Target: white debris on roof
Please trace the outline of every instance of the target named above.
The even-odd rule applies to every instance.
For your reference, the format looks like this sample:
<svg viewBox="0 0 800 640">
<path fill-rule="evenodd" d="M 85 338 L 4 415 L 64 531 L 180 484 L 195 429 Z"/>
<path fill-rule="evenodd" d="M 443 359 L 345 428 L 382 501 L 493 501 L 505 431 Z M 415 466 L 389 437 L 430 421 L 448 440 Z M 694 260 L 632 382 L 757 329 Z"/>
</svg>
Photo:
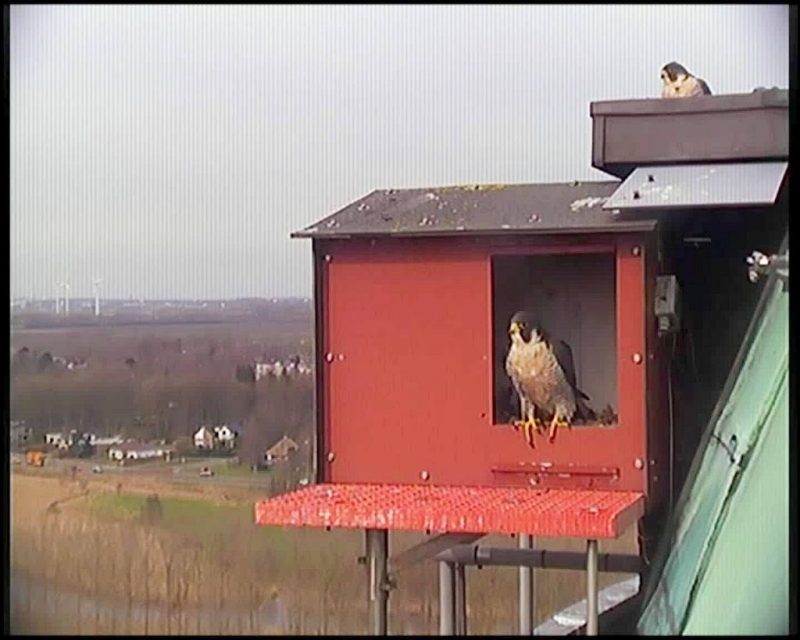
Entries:
<svg viewBox="0 0 800 640">
<path fill-rule="evenodd" d="M 573 213 L 583 208 L 591 208 L 599 204 L 605 203 L 608 199 L 608 197 L 588 197 L 573 201 L 570 206 Z"/>
</svg>

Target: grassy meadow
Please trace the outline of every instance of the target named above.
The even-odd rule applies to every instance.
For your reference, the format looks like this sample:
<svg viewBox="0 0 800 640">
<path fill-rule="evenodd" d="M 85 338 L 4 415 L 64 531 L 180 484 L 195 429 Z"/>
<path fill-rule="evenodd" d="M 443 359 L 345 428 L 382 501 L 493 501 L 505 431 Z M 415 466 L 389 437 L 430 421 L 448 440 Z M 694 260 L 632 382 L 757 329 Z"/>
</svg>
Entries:
<svg viewBox="0 0 800 640">
<path fill-rule="evenodd" d="M 245 419 L 246 427 L 239 456 L 247 463 L 247 450 L 254 456 L 285 433 L 302 443 L 297 462 L 285 470 L 253 475 L 245 465 L 218 464 L 214 478 L 202 480 L 187 467 L 177 476 L 170 468 L 148 473 L 145 468 L 71 478 L 67 467 L 16 468 L 11 477 L 11 631 L 19 634 L 362 634 L 367 630 L 366 568 L 356 561 L 365 550 L 362 530 L 280 529 L 254 525 L 254 502 L 290 488 L 308 471 L 313 413 L 313 377 L 245 384 L 236 378 L 237 367 L 256 358 L 284 358 L 299 353 L 308 363 L 312 353 L 310 309 L 258 322 L 204 326 L 97 327 L 12 332 L 12 419 L 24 419 L 37 433 L 69 427 L 148 438 L 188 438 L 200 423 Z M 514 633 L 517 615 L 517 573 L 513 568 L 468 568 L 469 633 Z M 438 633 L 437 566 L 429 562 L 401 571 L 390 597 L 390 633 Z M 536 571 L 536 623 L 585 596 L 583 571 Z M 391 532 L 390 553 L 394 554 L 425 539 L 423 534 Z M 87 360 L 86 370 L 68 372 L 52 366 L 44 354 Z M 621 540 L 601 544 L 601 550 L 634 551 L 636 544 L 633 530 Z M 550 549 L 583 550 L 582 541 L 540 540 L 536 543 Z M 487 543 L 514 546 L 511 537 L 491 536 Z M 625 578 L 620 575 L 601 574 L 601 587 Z"/>
<path fill-rule="evenodd" d="M 12 630 L 20 633 L 163 634 L 248 634 L 252 633 L 359 634 L 366 630 L 365 568 L 356 562 L 363 551 L 363 532 L 351 530 L 286 529 L 254 526 L 252 505 L 259 496 L 243 490 L 226 489 L 224 499 L 218 490 L 193 496 L 166 488 L 159 496 L 160 517 L 147 517 L 147 504 L 152 495 L 152 482 L 139 489 L 131 483 L 119 494 L 109 479 L 82 482 L 30 473 L 14 473 L 12 481 Z M 516 622 L 516 571 L 508 568 L 467 569 L 470 633 L 513 633 Z M 437 633 L 437 566 L 426 563 L 402 571 L 390 599 L 390 628 L 399 633 Z M 537 623 L 584 596 L 584 572 L 537 570 Z M 389 536 L 393 554 L 425 538 L 422 534 L 398 532 Z M 264 617 L 278 600 L 288 614 L 281 629 Z M 23 584 L 46 585 L 43 603 L 26 601 Z M 601 550 L 630 550 L 635 542 L 630 535 L 620 540 L 601 544 Z M 580 541 L 541 541 L 547 548 L 582 549 Z M 492 535 L 491 544 L 513 546 L 514 539 Z M 624 578 L 620 575 L 602 574 L 601 587 Z M 49 600 L 55 609 L 52 615 L 37 615 Z M 59 605 L 71 594 L 70 607 Z"/>
</svg>

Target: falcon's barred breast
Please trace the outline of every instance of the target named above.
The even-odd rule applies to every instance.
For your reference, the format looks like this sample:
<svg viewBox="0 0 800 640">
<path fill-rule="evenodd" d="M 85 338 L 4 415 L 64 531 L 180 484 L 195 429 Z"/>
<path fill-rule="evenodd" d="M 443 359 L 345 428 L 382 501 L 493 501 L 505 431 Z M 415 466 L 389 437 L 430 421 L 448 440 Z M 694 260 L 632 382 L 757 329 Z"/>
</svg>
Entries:
<svg viewBox="0 0 800 640">
<path fill-rule="evenodd" d="M 543 341 L 525 343 L 511 345 L 506 363 L 506 370 L 519 394 L 549 415 L 557 414 L 569 420 L 575 412 L 575 401 L 573 391 L 566 379 L 565 375 L 552 350 Z"/>
<path fill-rule="evenodd" d="M 527 442 L 533 447 L 532 429 L 541 427 L 545 418 L 550 420 L 550 440 L 555 439 L 555 430 L 558 425 L 569 426 L 575 416 L 584 421 L 594 418 L 593 413 L 583 401 L 589 397 L 577 388 L 572 352 L 568 344 L 562 340 L 551 341 L 546 331 L 538 325 L 528 312 L 520 311 L 512 317 L 509 328 L 511 343 L 506 359 L 506 371 L 521 401 L 521 420 L 515 422 L 515 427 L 523 426 Z"/>
</svg>

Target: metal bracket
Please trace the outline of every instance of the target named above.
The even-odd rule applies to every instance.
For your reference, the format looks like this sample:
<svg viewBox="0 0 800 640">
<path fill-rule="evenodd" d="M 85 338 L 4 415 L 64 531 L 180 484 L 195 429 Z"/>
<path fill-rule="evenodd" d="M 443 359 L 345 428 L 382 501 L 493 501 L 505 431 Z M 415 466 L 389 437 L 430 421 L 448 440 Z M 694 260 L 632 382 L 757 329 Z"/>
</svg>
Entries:
<svg viewBox="0 0 800 640">
<path fill-rule="evenodd" d="M 516 463 L 496 463 L 491 468 L 491 473 L 499 475 L 527 475 L 530 484 L 545 486 L 549 485 L 556 486 L 578 483 L 586 487 L 609 485 L 619 480 L 620 476 L 619 467 L 564 464 L 555 464 L 544 462 L 518 462 Z"/>
<path fill-rule="evenodd" d="M 458 533 L 445 533 L 424 541 L 407 549 L 388 560 L 394 574 L 416 563 L 429 559 L 446 550 L 459 545 L 468 545 L 482 538 L 486 534 Z"/>
<path fill-rule="evenodd" d="M 788 292 L 789 272 L 789 253 L 787 249 L 786 254 L 775 254 L 768 256 L 758 251 L 755 251 L 745 259 L 748 265 L 748 277 L 751 282 L 756 283 L 761 276 L 767 276 L 774 271 L 783 283 L 783 290 Z"/>
<path fill-rule="evenodd" d="M 378 587 L 384 591 L 389 592 L 397 588 L 397 581 L 395 576 L 392 572 L 387 572 L 385 579 Z"/>
<path fill-rule="evenodd" d="M 657 276 L 654 309 L 655 316 L 658 320 L 658 335 L 662 336 L 666 334 L 679 332 L 680 326 L 680 291 L 677 279 L 674 275 Z"/>
<path fill-rule="evenodd" d="M 433 558 L 438 554 L 455 546 L 474 543 L 486 534 L 454 533 L 445 533 L 413 546 L 405 550 L 389 560 L 389 569 L 381 586 L 387 592 L 397 588 L 397 573 L 419 562 Z M 359 563 L 363 559 L 359 558 Z"/>
</svg>

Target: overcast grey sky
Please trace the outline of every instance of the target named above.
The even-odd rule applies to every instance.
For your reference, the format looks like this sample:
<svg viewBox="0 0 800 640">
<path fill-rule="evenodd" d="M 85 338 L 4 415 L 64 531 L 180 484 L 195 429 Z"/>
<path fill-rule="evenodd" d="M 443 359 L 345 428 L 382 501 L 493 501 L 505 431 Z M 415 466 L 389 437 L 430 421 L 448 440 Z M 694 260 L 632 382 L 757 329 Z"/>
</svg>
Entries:
<svg viewBox="0 0 800 640">
<path fill-rule="evenodd" d="M 377 188 L 609 179 L 590 167 L 592 100 L 658 97 L 660 66 L 674 59 L 707 81 L 714 93 L 744 93 L 758 86 L 788 86 L 788 8 L 784 6 L 613 6 L 84 6 L 12 6 L 10 29 L 10 251 L 12 296 L 55 297 L 57 280 L 69 279 L 74 297 L 91 295 L 91 278 L 104 277 L 103 294 L 116 297 L 183 298 L 306 295 L 311 293 L 311 249 L 309 240 L 290 240 L 287 235 Z"/>
</svg>

